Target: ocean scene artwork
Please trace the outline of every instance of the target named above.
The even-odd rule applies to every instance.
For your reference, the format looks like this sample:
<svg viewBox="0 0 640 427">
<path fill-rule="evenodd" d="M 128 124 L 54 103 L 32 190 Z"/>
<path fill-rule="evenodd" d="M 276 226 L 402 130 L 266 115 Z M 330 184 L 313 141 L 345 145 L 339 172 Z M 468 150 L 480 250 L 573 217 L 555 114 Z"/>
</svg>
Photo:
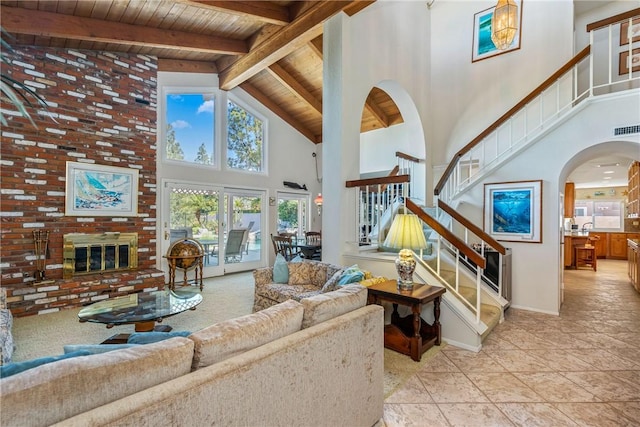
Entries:
<svg viewBox="0 0 640 427">
<path fill-rule="evenodd" d="M 491 192 L 492 224 L 492 233 L 509 233 L 529 235 L 532 233 L 532 208 L 533 198 L 532 189 L 496 189 Z"/>
<path fill-rule="evenodd" d="M 497 50 L 491 38 L 491 21 L 493 14 L 493 8 L 485 14 L 478 17 L 478 43 L 476 55 L 479 56 Z"/>
<path fill-rule="evenodd" d="M 79 210 L 95 210 L 124 211 L 126 212 L 132 210 L 132 175 L 130 174 L 83 170 L 76 170 L 74 176 L 74 209 Z"/>
</svg>

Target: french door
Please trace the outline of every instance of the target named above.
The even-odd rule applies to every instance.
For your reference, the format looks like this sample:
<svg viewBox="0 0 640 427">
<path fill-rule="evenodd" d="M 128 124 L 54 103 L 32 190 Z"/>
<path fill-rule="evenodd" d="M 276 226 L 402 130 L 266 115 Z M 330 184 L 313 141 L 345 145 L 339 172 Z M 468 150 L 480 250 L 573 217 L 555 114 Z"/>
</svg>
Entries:
<svg viewBox="0 0 640 427">
<path fill-rule="evenodd" d="M 175 241 L 185 238 L 190 238 L 200 242 L 204 249 L 203 268 L 203 277 L 219 276 L 229 272 L 242 271 L 261 267 L 264 255 L 262 248 L 260 231 L 265 221 L 262 214 L 264 210 L 264 191 L 254 190 L 239 190 L 210 185 L 166 181 L 163 188 L 162 226 L 163 232 L 161 255 L 166 255 L 170 247 Z M 168 272 L 168 263 L 163 258 L 162 265 L 163 271 Z M 182 271 L 177 273 L 176 284 L 183 279 Z M 186 273 L 189 280 L 194 277 L 194 271 L 190 271 Z"/>
</svg>

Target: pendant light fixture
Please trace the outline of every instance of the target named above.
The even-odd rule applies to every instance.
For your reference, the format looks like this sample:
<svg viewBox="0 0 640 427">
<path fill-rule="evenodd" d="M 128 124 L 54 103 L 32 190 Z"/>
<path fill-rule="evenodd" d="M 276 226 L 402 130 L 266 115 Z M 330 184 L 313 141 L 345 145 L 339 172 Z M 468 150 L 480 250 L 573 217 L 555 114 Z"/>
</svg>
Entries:
<svg viewBox="0 0 640 427">
<path fill-rule="evenodd" d="M 513 0 L 498 0 L 491 21 L 492 32 L 491 33 L 491 38 L 495 46 L 499 50 L 504 50 L 508 48 L 513 41 L 518 30 L 518 7 Z"/>
</svg>

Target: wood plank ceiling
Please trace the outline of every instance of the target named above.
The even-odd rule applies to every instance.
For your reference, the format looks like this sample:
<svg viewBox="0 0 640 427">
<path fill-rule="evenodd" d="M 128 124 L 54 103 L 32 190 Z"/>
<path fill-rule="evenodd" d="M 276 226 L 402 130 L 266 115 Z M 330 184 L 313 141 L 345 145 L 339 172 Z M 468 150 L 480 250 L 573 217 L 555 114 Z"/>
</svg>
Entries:
<svg viewBox="0 0 640 427">
<path fill-rule="evenodd" d="M 12 44 L 119 52 L 157 56 L 159 71 L 208 72 L 219 73 L 220 89 L 229 90 L 239 86 L 314 143 L 322 143 L 322 29 L 324 21 L 342 11 L 351 16 L 369 5 L 374 1 L 223 1 L 201 0 L 34 0 L 19 1 L 2 0 L 0 6 L 2 27 L 14 37 Z M 402 118 L 396 105 L 384 91 L 373 87 L 363 109 L 361 131 L 365 132 L 402 123 Z"/>
</svg>

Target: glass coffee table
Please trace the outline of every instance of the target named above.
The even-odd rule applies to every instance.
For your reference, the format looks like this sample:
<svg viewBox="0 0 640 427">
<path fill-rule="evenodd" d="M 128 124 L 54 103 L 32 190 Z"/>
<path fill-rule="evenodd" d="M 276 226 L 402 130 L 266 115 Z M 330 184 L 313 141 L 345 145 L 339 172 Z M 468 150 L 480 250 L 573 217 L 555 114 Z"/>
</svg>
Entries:
<svg viewBox="0 0 640 427">
<path fill-rule="evenodd" d="M 197 305 L 202 302 L 202 295 L 188 290 L 162 290 L 160 291 L 141 292 L 113 298 L 95 303 L 81 309 L 78 315 L 80 322 L 104 323 L 108 329 L 117 325 L 134 324 L 136 332 L 143 332 L 156 331 L 169 332 L 172 328 L 167 325 L 156 325 L 164 320 L 163 319 L 188 310 L 195 310 Z M 117 334 L 102 343 L 126 343 L 129 334 Z"/>
</svg>

